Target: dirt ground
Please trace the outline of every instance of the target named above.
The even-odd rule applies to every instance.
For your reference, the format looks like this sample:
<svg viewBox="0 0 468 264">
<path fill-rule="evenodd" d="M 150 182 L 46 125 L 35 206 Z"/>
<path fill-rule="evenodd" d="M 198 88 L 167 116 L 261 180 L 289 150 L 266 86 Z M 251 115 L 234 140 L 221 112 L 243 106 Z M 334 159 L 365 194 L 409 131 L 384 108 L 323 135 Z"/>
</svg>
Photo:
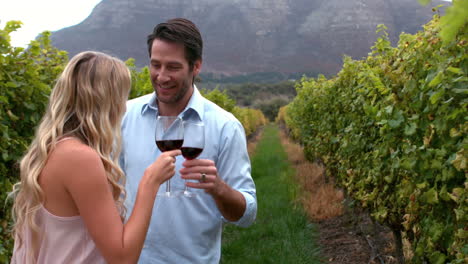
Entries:
<svg viewBox="0 0 468 264">
<path fill-rule="evenodd" d="M 357 264 L 368 263 L 397 263 L 394 253 L 393 240 L 393 236 L 390 230 L 372 222 L 367 214 L 353 208 L 345 202 L 344 214 L 317 222 L 320 235 L 319 242 L 322 248 L 322 254 L 329 263 Z"/>
<path fill-rule="evenodd" d="M 343 191 L 335 187 L 333 175 L 326 175 L 324 165 L 307 161 L 304 157 L 302 148 L 297 144 L 293 142 L 282 132 L 280 137 L 284 148 L 288 155 L 288 159 L 295 168 L 296 172 L 296 179 L 302 190 L 299 199 L 311 220 L 318 225 L 319 235 L 319 244 L 322 249 L 322 255 L 327 263 L 348 264 L 361 264 L 365 263 L 374 264 L 385 264 L 397 263 L 394 251 L 392 231 L 372 221 L 367 213 L 354 206 L 352 200 L 346 197 Z"/>
</svg>

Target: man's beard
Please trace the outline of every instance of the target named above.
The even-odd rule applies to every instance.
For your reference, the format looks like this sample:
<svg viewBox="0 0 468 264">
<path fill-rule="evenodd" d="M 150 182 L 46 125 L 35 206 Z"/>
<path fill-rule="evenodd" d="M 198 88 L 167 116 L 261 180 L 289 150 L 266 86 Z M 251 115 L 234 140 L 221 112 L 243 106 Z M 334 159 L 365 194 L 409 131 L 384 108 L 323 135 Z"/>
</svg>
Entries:
<svg viewBox="0 0 468 264">
<path fill-rule="evenodd" d="M 160 97 L 157 89 L 155 89 L 158 101 L 168 104 L 173 104 L 179 102 L 189 90 L 190 86 L 187 80 L 182 83 L 182 87 L 175 96 L 172 97 L 167 99 Z"/>
</svg>

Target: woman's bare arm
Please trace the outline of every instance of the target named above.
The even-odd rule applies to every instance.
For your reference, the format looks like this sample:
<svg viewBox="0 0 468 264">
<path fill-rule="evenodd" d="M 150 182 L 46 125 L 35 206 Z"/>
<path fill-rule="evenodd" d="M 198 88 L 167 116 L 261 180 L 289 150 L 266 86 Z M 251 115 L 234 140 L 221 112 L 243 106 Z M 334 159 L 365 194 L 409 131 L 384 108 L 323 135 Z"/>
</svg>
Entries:
<svg viewBox="0 0 468 264">
<path fill-rule="evenodd" d="M 66 189 L 70 194 L 85 224 L 97 247 L 108 263 L 136 263 L 141 252 L 151 218 L 154 201 L 160 185 L 175 174 L 174 156 L 181 154 L 179 150 L 164 153 L 151 165 L 145 171 L 140 182 L 135 204 L 131 215 L 127 223 L 123 224 L 111 193 L 107 180 L 103 164 L 98 154 L 88 146 L 83 145 L 61 150 L 60 156 L 53 161 L 61 165 L 55 167 L 55 172 L 59 176 Z"/>
</svg>

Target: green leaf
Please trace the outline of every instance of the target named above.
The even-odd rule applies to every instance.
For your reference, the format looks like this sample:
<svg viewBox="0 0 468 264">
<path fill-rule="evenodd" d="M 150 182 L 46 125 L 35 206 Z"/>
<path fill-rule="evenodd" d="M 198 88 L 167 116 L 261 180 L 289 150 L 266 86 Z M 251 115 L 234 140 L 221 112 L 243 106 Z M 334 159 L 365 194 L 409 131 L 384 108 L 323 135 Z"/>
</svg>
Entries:
<svg viewBox="0 0 468 264">
<path fill-rule="evenodd" d="M 452 193 L 449 193 L 450 198 L 454 201 L 458 203 L 460 198 L 460 196 L 461 198 L 464 192 L 464 189 L 460 188 L 457 187 L 452 190 Z"/>
<path fill-rule="evenodd" d="M 401 111 L 402 110 L 397 110 L 399 111 L 394 111 L 394 113 L 393 115 L 394 119 L 389 121 L 388 123 L 390 127 L 395 128 L 399 127 L 404 121 L 405 120 L 403 115 Z"/>
<path fill-rule="evenodd" d="M 442 89 L 432 94 L 430 98 L 430 102 L 433 104 L 436 104 L 445 93 L 446 92 Z"/>
<path fill-rule="evenodd" d="M 384 177 L 384 179 L 387 183 L 391 183 L 392 181 L 392 177 L 388 175 Z"/>
<path fill-rule="evenodd" d="M 401 167 L 407 170 L 412 170 L 416 164 L 416 160 L 411 158 L 407 158 L 409 159 L 405 159 L 401 164 Z"/>
<path fill-rule="evenodd" d="M 468 93 L 468 89 L 465 89 L 462 88 L 458 89 L 454 89 L 450 90 L 457 94 L 462 94 L 467 95 Z"/>
<path fill-rule="evenodd" d="M 406 125 L 405 127 L 404 134 L 408 136 L 412 135 L 416 132 L 417 126 L 417 124 L 413 122 L 411 123 Z"/>
<path fill-rule="evenodd" d="M 11 112 L 11 110 L 9 110 L 8 109 L 7 114 L 10 118 L 12 121 L 16 121 L 20 118 L 18 117 Z"/>
<path fill-rule="evenodd" d="M 395 120 L 389 120 L 388 123 L 390 127 L 395 128 L 399 127 L 402 122 L 403 121 Z"/>
<path fill-rule="evenodd" d="M 384 207 L 380 207 L 377 211 L 372 214 L 372 216 L 376 218 L 377 220 L 382 221 L 387 218 L 388 211 L 387 208 Z"/>
<path fill-rule="evenodd" d="M 448 67 L 447 70 L 453 73 L 460 74 L 462 74 L 463 73 L 461 69 L 459 68 L 452 67 Z"/>
<path fill-rule="evenodd" d="M 439 71 L 435 77 L 435 78 L 431 80 L 431 81 L 428 85 L 430 86 L 428 87 L 433 87 L 441 83 L 444 76 L 442 71 Z"/>
<path fill-rule="evenodd" d="M 4 85 L 7 87 L 14 88 L 18 87 L 18 84 L 15 82 L 9 81 L 11 82 L 8 82 Z"/>
<path fill-rule="evenodd" d="M 466 169 L 467 167 L 467 158 L 464 153 L 464 152 L 463 148 L 462 150 L 458 151 L 456 155 L 454 160 L 452 162 L 453 166 L 458 170 L 461 171 Z"/>
<path fill-rule="evenodd" d="M 437 191 L 433 188 L 431 188 L 423 194 L 421 196 L 421 201 L 431 204 L 436 204 L 438 202 L 438 198 Z"/>
<path fill-rule="evenodd" d="M 438 160 L 433 160 L 431 164 L 430 168 L 433 169 L 439 170 L 442 169 L 443 165 L 442 162 L 441 162 Z"/>
<path fill-rule="evenodd" d="M 465 210 L 462 208 L 460 209 L 455 209 L 454 212 L 455 210 L 455 215 L 457 220 L 460 221 L 464 219 L 467 219 L 465 218 L 466 214 Z"/>
<path fill-rule="evenodd" d="M 387 114 L 391 114 L 393 111 L 393 106 L 389 105 L 390 106 L 385 107 L 385 111 Z"/>
<path fill-rule="evenodd" d="M 5 28 L 3 29 L 8 33 L 14 32 L 15 31 L 20 28 L 23 23 L 21 21 L 17 20 L 7 21 Z"/>
<path fill-rule="evenodd" d="M 447 189 L 446 185 L 444 185 L 439 193 L 439 195 L 441 198 L 442 199 L 445 201 L 450 201 L 451 198 L 450 197 L 448 191 L 447 193 Z"/>
<path fill-rule="evenodd" d="M 425 189 L 428 185 L 428 183 L 426 182 L 424 182 L 416 185 L 418 189 Z"/>
<path fill-rule="evenodd" d="M 446 256 L 440 252 L 433 252 L 430 256 L 430 263 L 438 264 L 442 264 L 447 263 L 446 260 Z"/>
<path fill-rule="evenodd" d="M 451 128 L 450 131 L 450 137 L 453 137 L 451 138 L 461 136 L 462 134 L 461 132 L 454 128 Z"/>
<path fill-rule="evenodd" d="M 32 110 L 36 110 L 36 108 L 35 104 L 28 102 L 24 102 L 23 105 L 28 109 Z"/>
</svg>

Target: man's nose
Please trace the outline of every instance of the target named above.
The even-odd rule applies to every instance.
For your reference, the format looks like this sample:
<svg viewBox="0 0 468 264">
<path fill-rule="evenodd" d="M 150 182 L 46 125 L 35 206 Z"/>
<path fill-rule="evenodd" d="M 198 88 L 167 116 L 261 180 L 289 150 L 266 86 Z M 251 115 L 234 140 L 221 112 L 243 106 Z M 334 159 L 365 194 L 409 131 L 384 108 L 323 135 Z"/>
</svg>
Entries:
<svg viewBox="0 0 468 264">
<path fill-rule="evenodd" d="M 158 75 L 157 78 L 157 80 L 159 83 L 163 83 L 169 81 L 170 79 L 169 75 L 165 72 L 167 71 L 162 70 Z"/>
</svg>

